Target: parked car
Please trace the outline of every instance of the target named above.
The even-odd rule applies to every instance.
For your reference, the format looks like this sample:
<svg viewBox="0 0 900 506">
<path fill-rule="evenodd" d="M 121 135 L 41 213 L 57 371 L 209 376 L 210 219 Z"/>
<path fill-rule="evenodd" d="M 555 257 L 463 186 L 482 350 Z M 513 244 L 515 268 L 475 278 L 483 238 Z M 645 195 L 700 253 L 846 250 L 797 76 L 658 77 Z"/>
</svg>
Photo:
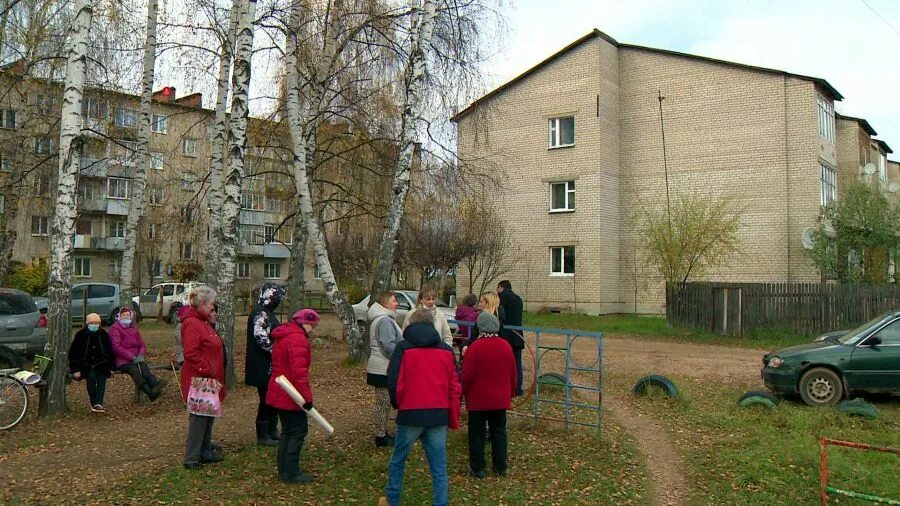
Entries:
<svg viewBox="0 0 900 506">
<path fill-rule="evenodd" d="M 71 304 L 70 308 L 72 323 L 81 323 L 85 314 L 96 313 L 100 315 L 104 324 L 109 325 L 116 321 L 120 306 L 120 289 L 119 284 L 94 282 L 74 283 L 70 297 Z M 42 313 L 47 313 L 48 299 L 46 295 L 35 298 L 36 305 Z M 141 313 L 137 305 L 133 305 L 139 319 Z M 86 293 L 87 310 L 84 309 Z"/>
<path fill-rule="evenodd" d="M 851 331 L 841 334 L 833 333 L 825 334 L 822 340 L 777 350 L 763 356 L 762 377 L 767 388 L 778 394 L 799 394 L 805 403 L 814 406 L 835 404 L 853 392 L 859 391 L 889 393 L 900 393 L 900 310 L 894 310 L 883 314 Z"/>
<path fill-rule="evenodd" d="M 147 290 L 142 294 L 133 298 L 133 303 L 140 308 L 141 313 L 145 315 L 153 315 L 162 314 L 170 323 L 174 323 L 179 309 L 187 303 L 187 296 L 192 289 L 204 283 L 194 281 L 184 282 L 165 281 L 157 284 Z"/>
<path fill-rule="evenodd" d="M 40 313 L 32 297 L 27 293 L 19 290 L 8 288 L 0 288 L 0 347 L 4 347 L 23 355 L 32 355 L 43 351 L 47 341 L 46 319 L 40 324 Z M 12 366 L 20 366 L 20 364 L 6 364 Z"/>
<path fill-rule="evenodd" d="M 418 297 L 418 291 L 414 290 L 395 290 L 398 302 L 397 315 L 397 323 L 402 325 L 408 312 L 413 308 Z M 363 300 L 353 305 L 354 313 L 357 321 L 359 325 L 364 326 L 368 321 L 367 315 L 369 304 L 369 296 L 367 295 Z M 442 312 L 447 319 L 451 320 L 455 318 L 455 310 L 439 299 L 436 302 L 437 309 Z M 450 323 L 451 331 L 456 332 L 457 328 L 456 324 Z"/>
</svg>

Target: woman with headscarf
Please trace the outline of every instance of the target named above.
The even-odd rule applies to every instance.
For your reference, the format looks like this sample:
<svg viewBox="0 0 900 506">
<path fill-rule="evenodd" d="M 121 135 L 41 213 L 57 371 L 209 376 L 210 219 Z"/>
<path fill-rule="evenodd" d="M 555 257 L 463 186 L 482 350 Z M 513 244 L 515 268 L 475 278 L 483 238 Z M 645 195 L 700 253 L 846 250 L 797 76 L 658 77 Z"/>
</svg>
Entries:
<svg viewBox="0 0 900 506">
<path fill-rule="evenodd" d="M 279 438 L 278 429 L 278 411 L 265 403 L 271 371 L 271 354 L 273 345 L 272 332 L 279 324 L 275 311 L 285 297 L 286 292 L 284 288 L 275 283 L 267 282 L 261 287 L 256 305 L 248 317 L 247 332 L 247 347 L 245 367 L 245 384 L 256 387 L 259 401 L 256 419 L 256 428 L 257 444 L 264 446 L 277 446 Z"/>
<path fill-rule="evenodd" d="M 115 356 L 114 364 L 117 369 L 129 375 L 140 390 L 148 396 L 151 401 L 155 401 L 161 394 L 167 380 L 158 378 L 153 374 L 145 360 L 146 346 L 134 320 L 134 313 L 132 309 L 127 307 L 122 307 L 119 312 L 116 321 L 110 328 L 109 333 L 111 345 Z"/>
</svg>

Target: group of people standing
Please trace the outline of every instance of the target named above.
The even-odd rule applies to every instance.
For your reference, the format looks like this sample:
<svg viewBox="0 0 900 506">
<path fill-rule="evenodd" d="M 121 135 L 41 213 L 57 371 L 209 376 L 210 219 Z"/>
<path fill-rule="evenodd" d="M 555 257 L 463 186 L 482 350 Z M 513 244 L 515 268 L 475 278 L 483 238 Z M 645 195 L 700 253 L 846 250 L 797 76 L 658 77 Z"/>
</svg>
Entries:
<svg viewBox="0 0 900 506">
<path fill-rule="evenodd" d="M 388 466 L 388 481 L 379 506 L 400 505 L 406 458 L 416 440 L 422 440 L 433 482 L 433 505 L 449 504 L 449 492 L 446 459 L 446 439 L 448 429 L 458 429 L 462 397 L 469 414 L 468 438 L 470 474 L 479 479 L 486 477 L 484 450 L 487 432 L 490 436 L 493 472 L 504 477 L 508 469 L 506 415 L 513 397 L 522 394 L 521 352 L 525 345 L 520 332 L 502 326 L 522 325 L 522 300 L 513 292 L 509 281 L 502 281 L 498 287 L 498 293 L 505 293 L 505 303 L 497 293 L 487 292 L 477 299 L 471 295 L 465 297 L 456 314 L 459 322 L 473 322 L 474 326 L 460 325 L 463 337 L 460 349 L 461 370 L 457 364 L 448 322 L 435 305 L 436 295 L 432 288 L 422 288 L 414 309 L 407 313 L 402 327 L 396 323 L 396 293 L 388 291 L 378 294 L 369 309 L 370 357 L 367 366 L 367 383 L 375 388 L 374 433 L 376 447 L 394 446 Z M 391 406 L 397 410 L 395 435 L 388 433 L 388 418 Z"/>
</svg>

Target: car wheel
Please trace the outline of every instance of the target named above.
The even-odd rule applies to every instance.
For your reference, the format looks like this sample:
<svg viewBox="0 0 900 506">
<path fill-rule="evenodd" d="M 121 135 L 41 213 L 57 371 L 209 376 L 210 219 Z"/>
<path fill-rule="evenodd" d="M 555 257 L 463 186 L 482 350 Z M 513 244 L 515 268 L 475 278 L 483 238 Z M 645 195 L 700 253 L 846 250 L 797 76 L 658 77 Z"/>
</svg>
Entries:
<svg viewBox="0 0 900 506">
<path fill-rule="evenodd" d="M 24 358 L 14 350 L 5 346 L 0 346 L 0 369 L 21 369 L 24 365 Z"/>
<path fill-rule="evenodd" d="M 113 311 L 107 324 L 107 325 L 111 325 L 115 323 L 117 320 L 119 313 L 120 309 L 118 308 Z"/>
<path fill-rule="evenodd" d="M 840 401 L 843 396 L 843 385 L 841 379 L 835 372 L 830 369 L 824 368 L 813 368 L 805 373 L 800 380 L 799 390 L 803 401 L 808 405 L 813 406 L 835 405 Z"/>
</svg>

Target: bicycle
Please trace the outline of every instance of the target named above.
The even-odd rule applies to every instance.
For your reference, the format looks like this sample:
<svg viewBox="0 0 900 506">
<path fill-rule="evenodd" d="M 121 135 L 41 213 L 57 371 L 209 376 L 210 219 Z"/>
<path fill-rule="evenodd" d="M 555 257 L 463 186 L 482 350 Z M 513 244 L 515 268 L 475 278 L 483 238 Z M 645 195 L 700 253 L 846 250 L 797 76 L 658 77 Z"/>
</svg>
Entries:
<svg viewBox="0 0 900 506">
<path fill-rule="evenodd" d="M 0 369 L 0 430 L 7 430 L 12 428 L 19 423 L 24 417 L 28 408 L 29 400 L 26 383 L 13 375 L 21 369 Z"/>
</svg>

